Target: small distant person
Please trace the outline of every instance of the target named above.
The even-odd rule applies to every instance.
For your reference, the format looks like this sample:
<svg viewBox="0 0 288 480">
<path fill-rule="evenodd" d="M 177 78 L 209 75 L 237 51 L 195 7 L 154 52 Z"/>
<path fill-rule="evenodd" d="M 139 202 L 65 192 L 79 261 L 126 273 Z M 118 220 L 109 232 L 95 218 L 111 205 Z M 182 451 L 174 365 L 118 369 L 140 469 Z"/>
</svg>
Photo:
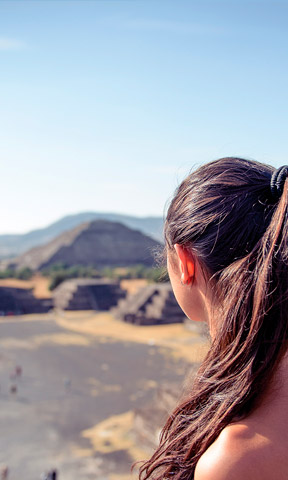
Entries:
<svg viewBox="0 0 288 480">
<path fill-rule="evenodd" d="M 16 384 L 12 384 L 10 387 L 10 393 L 14 395 L 18 394 L 17 393 L 17 386 Z"/>
<path fill-rule="evenodd" d="M 10 379 L 13 380 L 14 380 L 21 377 L 23 372 L 22 367 L 19 365 L 17 365 L 14 369 L 12 373 L 10 375 Z"/>
<path fill-rule="evenodd" d="M 69 377 L 65 377 L 63 381 L 65 389 L 67 390 L 65 391 L 69 391 L 71 386 L 71 379 Z"/>
<path fill-rule="evenodd" d="M 1 480 L 7 480 L 8 478 L 9 471 L 8 466 L 4 466 L 1 470 Z"/>
<path fill-rule="evenodd" d="M 23 372 L 22 367 L 19 365 L 18 364 L 15 368 L 15 374 L 17 377 L 21 377 Z"/>
<path fill-rule="evenodd" d="M 57 470 L 51 470 L 48 474 L 47 480 L 57 480 Z"/>
</svg>

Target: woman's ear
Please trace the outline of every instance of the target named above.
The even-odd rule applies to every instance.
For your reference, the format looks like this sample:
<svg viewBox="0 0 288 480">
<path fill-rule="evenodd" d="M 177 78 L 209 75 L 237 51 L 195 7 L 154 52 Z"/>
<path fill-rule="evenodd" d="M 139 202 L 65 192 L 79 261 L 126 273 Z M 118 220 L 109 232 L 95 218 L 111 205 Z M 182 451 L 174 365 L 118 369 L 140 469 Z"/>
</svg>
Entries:
<svg viewBox="0 0 288 480">
<path fill-rule="evenodd" d="M 188 284 L 192 283 L 193 279 L 195 275 L 195 262 L 193 258 L 186 248 L 179 244 L 175 244 L 174 247 L 178 258 L 178 262 L 181 274 L 181 283 L 185 284 L 189 285 Z"/>
</svg>

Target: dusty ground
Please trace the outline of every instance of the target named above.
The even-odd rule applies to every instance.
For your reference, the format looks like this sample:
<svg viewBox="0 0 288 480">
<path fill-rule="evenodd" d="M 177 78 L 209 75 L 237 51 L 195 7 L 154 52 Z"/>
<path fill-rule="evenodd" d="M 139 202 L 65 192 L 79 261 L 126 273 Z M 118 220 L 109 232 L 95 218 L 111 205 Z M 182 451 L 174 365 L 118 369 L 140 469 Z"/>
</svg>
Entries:
<svg viewBox="0 0 288 480">
<path fill-rule="evenodd" d="M 129 293 L 133 294 L 135 293 L 141 288 L 147 285 L 148 281 L 145 279 L 125 279 L 127 280 L 122 280 L 120 283 L 121 287 Z"/>
<path fill-rule="evenodd" d="M 149 327 L 138 327 L 118 322 L 108 313 L 77 312 L 70 314 L 60 312 L 48 315 L 3 318 L 0 322 L 0 420 L 1 426 L 0 449 L 0 463 L 7 464 L 10 468 L 9 480 L 24 480 L 39 479 L 42 471 L 52 468 L 59 469 L 59 480 L 87 480 L 91 479 L 110 480 L 125 480 L 131 477 L 129 472 L 132 461 L 145 458 L 147 454 L 140 445 L 136 445 L 131 434 L 133 427 L 133 409 L 147 405 L 154 396 L 159 385 L 166 382 L 177 382 L 181 386 L 184 376 L 191 367 L 191 362 L 198 361 L 205 351 L 205 341 L 195 332 L 190 332 L 180 325 Z M 16 364 L 21 366 L 24 372 L 20 378 L 12 378 Z M 13 385 L 17 386 L 17 393 L 10 393 Z"/>
</svg>

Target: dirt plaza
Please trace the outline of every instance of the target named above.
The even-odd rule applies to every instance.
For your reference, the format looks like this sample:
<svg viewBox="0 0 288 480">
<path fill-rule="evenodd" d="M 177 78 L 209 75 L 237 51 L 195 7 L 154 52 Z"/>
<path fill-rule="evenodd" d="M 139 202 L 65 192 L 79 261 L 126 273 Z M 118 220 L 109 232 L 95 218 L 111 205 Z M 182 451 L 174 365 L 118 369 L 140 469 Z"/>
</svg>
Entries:
<svg viewBox="0 0 288 480">
<path fill-rule="evenodd" d="M 148 453 L 133 434 L 133 412 L 157 399 L 157 389 L 166 383 L 178 385 L 180 390 L 185 375 L 205 351 L 207 342 L 199 334 L 186 330 L 182 324 L 156 327 L 140 327 L 123 324 L 107 313 L 80 312 L 68 314 L 54 312 L 43 316 L 3 317 L 0 322 L 0 411 L 1 433 L 0 464 L 9 466 L 9 480 L 20 478 L 24 480 L 39 479 L 42 472 L 54 468 L 58 470 L 60 480 L 92 479 L 121 480 L 131 478 L 130 468 L 133 461 L 143 459 Z"/>
</svg>

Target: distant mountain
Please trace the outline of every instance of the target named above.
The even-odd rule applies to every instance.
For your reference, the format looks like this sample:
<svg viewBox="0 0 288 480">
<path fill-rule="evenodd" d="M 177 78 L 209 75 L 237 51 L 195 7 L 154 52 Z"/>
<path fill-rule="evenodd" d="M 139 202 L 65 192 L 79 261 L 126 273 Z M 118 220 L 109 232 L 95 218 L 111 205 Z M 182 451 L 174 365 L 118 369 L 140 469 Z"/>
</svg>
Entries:
<svg viewBox="0 0 288 480">
<path fill-rule="evenodd" d="M 92 222 L 82 224 L 71 230 L 62 234 L 43 246 L 33 248 L 19 257 L 13 260 L 13 265 L 17 268 L 29 267 L 33 270 L 41 270 L 55 264 L 61 263 L 69 266 L 78 265 L 99 267 L 112 266 L 126 266 L 138 264 L 149 266 L 154 264 L 153 250 L 159 247 L 160 243 L 137 230 L 133 230 L 120 223 L 103 220 L 97 220 Z"/>
<path fill-rule="evenodd" d="M 87 212 L 66 216 L 44 228 L 31 231 L 25 234 L 16 234 L 0 235 L 0 258 L 10 258 L 18 255 L 33 247 L 43 245 L 56 237 L 62 233 L 71 229 L 85 222 L 89 222 L 98 219 L 108 220 L 121 223 L 131 228 L 137 229 L 149 236 L 159 241 L 162 241 L 163 218 L 159 217 L 138 217 L 109 213 Z"/>
</svg>

